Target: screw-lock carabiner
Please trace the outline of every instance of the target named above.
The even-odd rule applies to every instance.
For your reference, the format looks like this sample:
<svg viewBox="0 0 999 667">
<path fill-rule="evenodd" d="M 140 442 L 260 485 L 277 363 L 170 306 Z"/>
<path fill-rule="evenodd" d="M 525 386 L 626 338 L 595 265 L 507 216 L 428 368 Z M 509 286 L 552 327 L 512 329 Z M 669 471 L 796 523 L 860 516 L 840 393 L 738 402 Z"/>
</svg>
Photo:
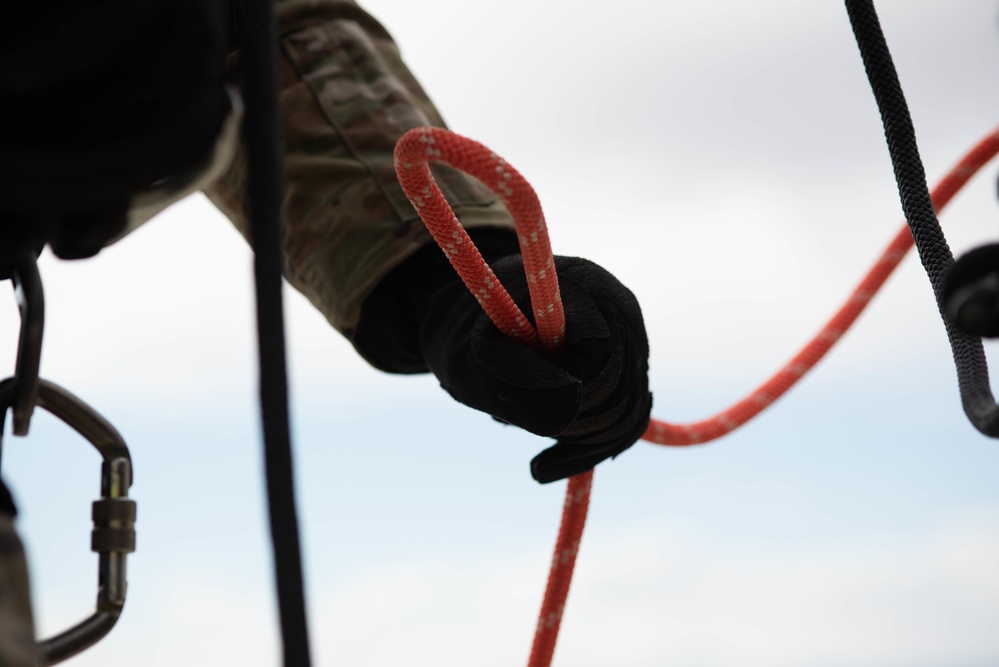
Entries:
<svg viewBox="0 0 999 667">
<path fill-rule="evenodd" d="M 96 611 L 88 618 L 58 635 L 38 643 L 39 665 L 54 665 L 90 647 L 106 635 L 116 623 L 125 603 L 126 589 L 126 556 L 135 550 L 136 503 L 127 497 L 132 481 L 132 469 L 129 451 L 120 434 L 94 409 L 60 386 L 44 380 L 37 380 L 37 405 L 68 425 L 98 450 L 102 457 L 101 498 L 93 503 L 93 528 L 90 548 L 99 554 L 98 593 Z M 7 412 L 17 398 L 17 378 L 9 378 L 0 383 L 0 445 Z"/>
</svg>

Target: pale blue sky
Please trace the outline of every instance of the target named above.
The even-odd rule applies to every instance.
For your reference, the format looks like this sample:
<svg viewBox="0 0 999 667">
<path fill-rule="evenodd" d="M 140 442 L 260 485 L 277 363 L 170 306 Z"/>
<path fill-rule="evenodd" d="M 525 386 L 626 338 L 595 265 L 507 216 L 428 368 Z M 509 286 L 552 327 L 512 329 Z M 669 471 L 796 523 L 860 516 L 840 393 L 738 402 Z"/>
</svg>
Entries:
<svg viewBox="0 0 999 667">
<path fill-rule="evenodd" d="M 557 253 L 586 255 L 614 272 L 639 295 L 649 324 L 655 416 L 674 422 L 701 418 L 733 402 L 776 369 L 831 313 L 901 223 L 901 214 L 878 118 L 841 3 L 615 1 L 612 12 L 558 3 L 375 0 L 364 5 L 384 21 L 453 129 L 488 144 L 526 175 L 541 195 Z M 918 261 L 911 256 L 850 334 L 797 389 L 746 428 L 714 444 L 680 451 L 641 443 L 596 473 L 592 508 L 555 666 L 982 667 L 999 663 L 999 492 L 999 444 L 979 436 L 963 418 L 945 337 Z M 119 628 L 75 663 L 276 665 L 278 661 L 256 419 L 249 252 L 227 222 L 199 195 L 188 199 L 93 261 L 69 264 L 43 259 L 48 315 L 43 372 L 101 409 L 126 437 L 135 458 L 139 549 L 130 562 L 130 597 Z M 526 463 L 545 443 L 457 405 L 428 377 L 392 377 L 370 370 L 299 294 L 287 291 L 297 469 L 316 665 L 506 666 L 525 662 L 561 507 L 562 485 L 541 487 L 530 481 Z M 974 0 L 940 3 L 877 2 L 912 110 L 931 181 L 999 120 L 999 6 Z M 22 508 L 44 635 L 60 630 L 93 608 L 97 558 L 88 552 L 89 506 L 98 486 L 97 456 L 43 416 L 29 439 L 7 439 L 4 470 Z M 995 165 L 991 165 L 941 219 L 956 251 L 996 239 Z M 12 368 L 16 311 L 12 299 L 0 313 L 0 357 Z"/>
</svg>

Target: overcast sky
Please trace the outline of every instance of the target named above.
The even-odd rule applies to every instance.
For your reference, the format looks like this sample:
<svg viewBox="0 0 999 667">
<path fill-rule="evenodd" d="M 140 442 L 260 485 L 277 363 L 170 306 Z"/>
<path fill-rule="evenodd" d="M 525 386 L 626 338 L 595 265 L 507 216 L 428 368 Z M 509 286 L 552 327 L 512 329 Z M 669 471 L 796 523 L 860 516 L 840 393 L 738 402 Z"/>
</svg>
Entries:
<svg viewBox="0 0 999 667">
<path fill-rule="evenodd" d="M 726 407 L 776 370 L 832 313 L 901 224 L 901 212 L 877 112 L 841 2 L 561 3 L 373 0 L 364 5 L 385 23 L 452 129 L 485 143 L 522 171 L 540 193 L 557 253 L 583 255 L 609 268 L 639 295 L 650 331 L 654 416 L 674 423 L 699 419 Z M 950 354 L 925 276 L 913 255 L 832 354 L 787 397 L 741 431 L 704 447 L 677 450 L 641 443 L 596 472 L 592 509 L 554 662 L 561 666 L 976 667 L 999 664 L 999 444 L 976 434 L 961 412 Z M 130 599 L 117 629 L 74 664 L 278 664 L 257 426 L 250 254 L 228 222 L 200 195 L 189 198 L 90 262 L 42 261 L 48 308 L 43 374 L 86 399 L 118 427 L 133 448 L 139 551 L 130 560 Z M 546 443 L 457 405 L 428 377 L 393 377 L 368 368 L 302 297 L 287 290 L 297 472 L 315 659 L 318 665 L 508 666 L 525 663 L 561 508 L 563 485 L 537 486 L 526 464 Z M 877 2 L 911 110 L 931 182 L 999 121 L 999 6 L 990 1 Z M 43 414 L 28 438 L 5 441 L 4 473 L 21 506 L 43 636 L 59 631 L 93 609 L 97 558 L 88 552 L 90 503 L 98 489 L 98 457 Z M 993 164 L 948 209 L 941 221 L 955 252 L 996 240 L 996 168 Z M 17 319 L 12 297 L 0 312 L 0 359 L 12 369 Z"/>
</svg>

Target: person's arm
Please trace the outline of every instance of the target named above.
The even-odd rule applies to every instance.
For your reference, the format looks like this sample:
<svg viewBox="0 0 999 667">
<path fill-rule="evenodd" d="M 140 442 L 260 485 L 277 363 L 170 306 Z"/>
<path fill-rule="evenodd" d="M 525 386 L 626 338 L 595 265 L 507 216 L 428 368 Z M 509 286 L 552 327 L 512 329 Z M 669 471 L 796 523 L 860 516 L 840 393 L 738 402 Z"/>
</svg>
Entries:
<svg viewBox="0 0 999 667">
<path fill-rule="evenodd" d="M 558 442 L 531 460 L 531 476 L 543 483 L 578 474 L 625 450 L 641 436 L 649 420 L 648 345 L 638 300 L 610 274 L 587 260 L 556 258 L 567 318 L 566 351 L 555 363 L 505 338 L 490 322 L 429 235 L 396 179 L 393 162 L 394 145 L 405 132 L 418 126 L 444 126 L 442 118 L 400 58 L 398 50 L 384 28 L 350 0 L 282 0 L 277 5 L 280 30 L 280 109 L 285 155 L 283 216 L 285 228 L 286 275 L 373 366 L 394 373 L 433 372 L 454 399 L 539 435 L 555 437 Z M 459 171 L 433 166 L 439 185 L 465 228 L 515 300 L 526 299 L 527 289 L 515 229 L 509 214 L 484 185 Z M 226 175 L 205 191 L 246 236 L 246 149 L 240 147 Z M 239 3 L 233 0 L 233 33 L 238 43 Z M 233 74 L 239 78 L 239 55 L 229 58 Z"/>
<path fill-rule="evenodd" d="M 285 188 L 282 214 L 285 226 L 286 276 L 375 367 L 392 372 L 416 372 L 409 361 L 384 359 L 377 349 L 383 341 L 365 345 L 357 340 L 363 305 L 391 271 L 432 240 L 395 178 L 392 155 L 396 141 L 405 131 L 418 126 L 444 126 L 443 119 L 401 59 L 398 48 L 383 27 L 351 0 L 284 0 L 277 3 L 280 38 L 280 107 L 285 157 Z M 467 230 L 490 229 L 504 252 L 517 249 L 510 216 L 488 189 L 470 177 L 450 169 L 434 167 L 440 185 Z M 204 191 L 245 236 L 250 228 L 245 208 L 247 179 L 245 146 L 240 146 L 226 175 Z M 405 325 L 404 312 L 395 317 L 390 302 L 395 300 L 381 291 L 383 308 L 366 308 L 379 321 L 376 332 L 396 332 Z M 240 74 L 238 51 L 230 57 L 230 66 L 237 81 Z M 239 1 L 235 0 L 232 5 L 238 43 Z"/>
</svg>

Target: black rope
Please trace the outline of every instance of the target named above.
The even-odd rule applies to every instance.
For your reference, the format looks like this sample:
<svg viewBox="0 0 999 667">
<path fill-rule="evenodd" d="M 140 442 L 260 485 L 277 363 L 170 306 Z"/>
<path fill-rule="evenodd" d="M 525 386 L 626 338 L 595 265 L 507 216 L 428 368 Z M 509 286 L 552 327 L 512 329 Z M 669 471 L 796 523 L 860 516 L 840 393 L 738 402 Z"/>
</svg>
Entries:
<svg viewBox="0 0 999 667">
<path fill-rule="evenodd" d="M 846 0 L 845 4 L 875 98 L 881 115 L 904 214 L 910 228 L 921 261 L 930 280 L 952 349 L 957 371 L 962 404 L 969 419 L 980 432 L 991 437 L 999 437 L 999 410 L 990 388 L 987 365 L 981 340 L 960 332 L 945 314 L 943 300 L 944 279 L 954 260 L 935 214 L 918 150 L 912 120 L 872 0 Z"/>
<path fill-rule="evenodd" d="M 256 284 L 261 404 L 267 494 L 285 667 L 308 667 L 310 659 L 299 537 L 295 503 L 288 407 L 282 292 L 282 236 L 280 220 L 282 193 L 282 154 L 278 131 L 277 92 L 277 34 L 272 0 L 259 0 L 255 2 L 243 2 L 242 31 L 244 48 L 241 56 L 245 71 L 246 113 L 244 127 L 249 157 L 249 204 Z"/>
</svg>

